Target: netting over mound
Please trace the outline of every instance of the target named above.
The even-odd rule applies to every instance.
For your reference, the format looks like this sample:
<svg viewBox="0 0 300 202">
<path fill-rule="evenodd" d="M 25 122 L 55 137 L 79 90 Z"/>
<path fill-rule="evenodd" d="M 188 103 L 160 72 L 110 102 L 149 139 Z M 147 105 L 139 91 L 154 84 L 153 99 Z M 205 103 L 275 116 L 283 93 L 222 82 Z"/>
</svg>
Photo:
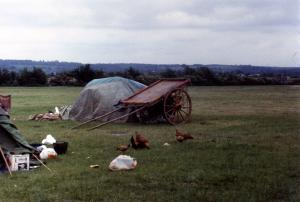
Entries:
<svg viewBox="0 0 300 202">
<path fill-rule="evenodd" d="M 119 77 L 108 77 L 110 78 L 97 79 L 90 81 L 81 92 L 79 98 L 75 102 L 69 114 L 69 118 L 73 120 L 84 121 L 89 120 L 102 115 L 108 112 L 112 111 L 116 109 L 115 105 L 121 100 L 130 96 L 135 92 L 140 89 L 145 87 L 145 85 L 135 81 Z M 113 116 L 105 117 L 102 121 L 112 120 L 111 119 L 128 113 L 128 110 L 124 110 L 113 114 Z M 119 121 L 125 122 L 129 118 L 125 118 Z"/>
</svg>

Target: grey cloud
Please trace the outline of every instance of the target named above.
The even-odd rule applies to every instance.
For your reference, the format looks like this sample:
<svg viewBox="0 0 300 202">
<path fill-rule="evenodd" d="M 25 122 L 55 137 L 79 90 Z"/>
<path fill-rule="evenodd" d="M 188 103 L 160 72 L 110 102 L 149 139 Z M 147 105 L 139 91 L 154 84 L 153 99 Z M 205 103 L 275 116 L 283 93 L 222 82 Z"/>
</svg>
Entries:
<svg viewBox="0 0 300 202">
<path fill-rule="evenodd" d="M 288 60 L 291 54 L 299 50 L 299 0 L 293 0 L 157 0 L 45 0 L 41 1 L 29 0 L 0 0 L 0 41 L 1 47 L 5 47 L 0 53 L 1 57 L 16 58 L 49 59 L 70 60 L 86 62 L 137 62 L 160 63 L 216 63 L 237 64 L 288 65 L 292 66 L 300 63 Z"/>
<path fill-rule="evenodd" d="M 299 4 L 297 0 L 289 0 L 285 1 L 275 0 L 256 1 L 258 0 L 230 1 L 212 0 L 208 1 L 200 0 L 177 0 L 151 1 L 147 0 L 131 1 L 111 0 L 113 1 L 91 1 L 77 0 L 75 1 L 43 1 L 47 3 L 21 3 L 19 7 L 13 3 L 4 5 L 0 7 L 2 18 L 0 18 L 0 25 L 12 25 L 14 24 L 23 26 L 66 27 L 112 28 L 121 29 L 154 29 L 177 28 L 189 28 L 221 29 L 248 30 L 271 26 L 286 27 L 300 25 L 298 12 L 299 8 Z"/>
</svg>

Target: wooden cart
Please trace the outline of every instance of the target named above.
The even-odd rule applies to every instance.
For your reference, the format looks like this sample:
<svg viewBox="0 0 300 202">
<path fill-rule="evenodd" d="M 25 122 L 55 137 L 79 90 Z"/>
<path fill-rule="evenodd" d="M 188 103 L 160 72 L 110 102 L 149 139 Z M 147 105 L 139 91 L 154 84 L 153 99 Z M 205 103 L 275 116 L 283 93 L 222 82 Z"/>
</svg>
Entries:
<svg viewBox="0 0 300 202">
<path fill-rule="evenodd" d="M 138 91 L 131 96 L 125 99 L 120 101 L 119 105 L 120 107 L 113 111 L 105 114 L 83 123 L 73 128 L 77 128 L 85 124 L 90 122 L 110 115 L 122 109 L 127 108 L 132 109 L 130 113 L 121 116 L 100 124 L 88 130 L 92 130 L 104 125 L 118 120 L 131 115 L 136 114 L 140 121 L 142 121 L 150 117 L 161 115 L 168 123 L 173 124 L 178 124 L 183 123 L 189 120 L 191 115 L 192 108 L 192 104 L 191 99 L 189 95 L 186 90 L 187 86 L 191 83 L 189 79 L 161 79 L 142 89 Z"/>
</svg>

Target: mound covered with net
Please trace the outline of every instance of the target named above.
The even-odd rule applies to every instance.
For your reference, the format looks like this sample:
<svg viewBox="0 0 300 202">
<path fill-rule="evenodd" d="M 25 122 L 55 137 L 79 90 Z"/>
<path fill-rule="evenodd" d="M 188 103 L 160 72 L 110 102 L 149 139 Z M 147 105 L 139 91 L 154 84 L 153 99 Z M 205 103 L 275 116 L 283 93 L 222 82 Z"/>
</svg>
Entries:
<svg viewBox="0 0 300 202">
<path fill-rule="evenodd" d="M 137 91 L 147 86 L 138 82 L 120 77 L 110 77 L 108 78 L 96 79 L 89 82 L 81 92 L 80 95 L 73 105 L 70 111 L 69 116 L 70 119 L 80 121 L 87 121 L 107 113 L 116 109 L 119 101 L 132 95 Z M 112 119 L 123 115 L 128 113 L 128 109 L 124 109 L 100 120 L 103 121 L 107 121 Z M 127 117 L 119 121 L 126 122 L 128 118 Z"/>
</svg>

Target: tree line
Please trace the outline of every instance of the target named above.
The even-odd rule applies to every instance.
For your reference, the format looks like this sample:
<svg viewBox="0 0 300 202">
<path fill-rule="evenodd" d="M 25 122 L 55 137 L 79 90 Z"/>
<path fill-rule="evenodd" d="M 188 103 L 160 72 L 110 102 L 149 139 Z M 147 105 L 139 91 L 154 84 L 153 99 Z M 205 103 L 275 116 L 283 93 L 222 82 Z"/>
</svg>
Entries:
<svg viewBox="0 0 300 202">
<path fill-rule="evenodd" d="M 48 75 L 40 68 L 35 68 L 29 69 L 25 68 L 18 72 L 12 71 L 2 68 L 0 68 L 0 86 L 83 86 L 90 81 L 97 78 L 101 78 L 113 76 L 119 76 L 138 81 L 147 85 L 161 78 L 186 78 L 191 79 L 193 85 L 269 85 L 285 85 L 289 84 L 296 85 L 300 84 L 300 77 L 290 77 L 280 74 L 257 74 L 253 75 L 249 74 L 245 74 L 239 71 L 235 72 L 228 72 L 222 73 L 213 71 L 207 67 L 192 68 L 187 65 L 182 65 L 181 69 L 177 70 L 166 68 L 159 72 L 149 72 L 143 73 L 133 67 L 129 67 L 123 71 L 117 72 L 105 72 L 101 70 L 95 70 L 88 64 L 78 66 L 75 70 Z"/>
</svg>

